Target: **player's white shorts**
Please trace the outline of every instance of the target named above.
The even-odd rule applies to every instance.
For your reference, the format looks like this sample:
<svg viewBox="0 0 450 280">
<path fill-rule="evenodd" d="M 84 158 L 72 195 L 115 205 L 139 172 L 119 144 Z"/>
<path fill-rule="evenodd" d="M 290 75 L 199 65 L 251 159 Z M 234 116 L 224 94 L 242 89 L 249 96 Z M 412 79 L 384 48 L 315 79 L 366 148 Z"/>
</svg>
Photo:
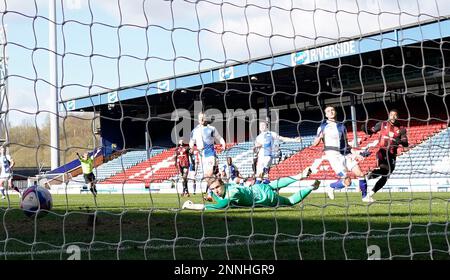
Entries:
<svg viewBox="0 0 450 280">
<path fill-rule="evenodd" d="M 207 174 L 213 175 L 214 167 L 215 166 L 217 165 L 216 157 L 214 156 L 210 156 L 208 157 L 202 157 L 201 159 L 203 174 L 203 176 L 207 176 Z"/>
<path fill-rule="evenodd" d="M 195 170 L 190 170 L 189 168 L 188 173 L 188 179 L 191 181 L 193 181 L 197 179 L 197 171 Z"/>
<path fill-rule="evenodd" d="M 351 153 L 345 156 L 341 154 L 337 151 L 325 151 L 325 159 L 328 160 L 333 170 L 336 174 L 337 176 L 341 177 L 345 177 L 347 173 L 351 171 L 358 163 L 357 162 L 353 157 Z"/>
<path fill-rule="evenodd" d="M 4 172 L 0 173 L 0 180 L 8 180 L 12 178 L 12 174 L 10 173 L 2 173 Z"/>
<path fill-rule="evenodd" d="M 261 156 L 263 157 L 258 157 L 256 169 L 256 176 L 259 176 L 264 173 L 264 171 L 271 167 L 272 161 L 272 157 L 270 156 Z"/>
</svg>

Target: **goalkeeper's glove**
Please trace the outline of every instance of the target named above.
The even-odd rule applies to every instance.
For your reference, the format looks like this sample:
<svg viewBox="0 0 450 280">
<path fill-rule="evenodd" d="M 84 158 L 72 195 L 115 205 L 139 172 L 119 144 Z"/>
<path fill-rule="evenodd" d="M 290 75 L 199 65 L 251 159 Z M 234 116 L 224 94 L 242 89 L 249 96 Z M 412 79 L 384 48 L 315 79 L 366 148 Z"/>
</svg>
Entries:
<svg viewBox="0 0 450 280">
<path fill-rule="evenodd" d="M 198 210 L 202 210 L 204 209 L 204 205 L 202 204 L 195 204 L 191 201 L 189 200 L 185 202 L 184 202 L 182 206 L 182 209 Z"/>
</svg>

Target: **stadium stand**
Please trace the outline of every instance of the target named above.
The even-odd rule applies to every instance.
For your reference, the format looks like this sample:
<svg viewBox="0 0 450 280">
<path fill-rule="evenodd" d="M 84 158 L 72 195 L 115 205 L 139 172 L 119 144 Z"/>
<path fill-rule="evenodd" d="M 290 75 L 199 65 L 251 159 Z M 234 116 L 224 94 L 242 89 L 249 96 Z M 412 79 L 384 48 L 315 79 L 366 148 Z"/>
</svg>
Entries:
<svg viewBox="0 0 450 280">
<path fill-rule="evenodd" d="M 80 161 L 77 159 L 75 159 L 55 169 L 51 170 L 45 174 L 51 175 L 52 174 L 59 174 L 69 172 L 75 169 L 80 167 Z M 91 156 L 93 152 L 89 152 L 88 155 Z M 97 156 L 100 157 L 100 156 L 101 155 Z"/>
<path fill-rule="evenodd" d="M 396 168 L 390 177 L 393 179 L 418 178 L 431 178 L 448 177 L 450 174 L 450 156 L 449 152 L 450 146 L 450 131 L 448 128 L 441 131 L 434 136 L 429 138 L 419 145 L 398 157 L 396 163 Z M 419 137 L 424 133 L 422 129 L 412 132 Z M 432 131 L 437 128 L 439 130 L 439 125 L 432 126 L 426 128 Z"/>
<path fill-rule="evenodd" d="M 423 119 L 413 117 L 409 123 L 408 132 L 410 147 L 409 152 L 403 153 L 403 148 L 399 148 L 399 155 L 396 168 L 391 178 L 413 178 L 427 176 L 433 171 L 434 176 L 448 176 L 449 170 L 444 168 L 443 161 L 449 161 L 450 157 L 446 151 L 449 147 L 449 133 L 446 123 L 432 120 L 424 123 Z M 114 159 L 97 167 L 96 172 L 97 179 L 103 184 L 131 184 L 144 183 L 146 187 L 151 183 L 158 183 L 177 178 L 178 172 L 174 165 L 174 148 L 169 149 L 153 149 L 148 160 L 146 151 L 132 151 L 125 153 Z M 317 166 L 318 173 L 311 175 L 310 179 L 331 180 L 337 178 L 327 160 L 321 160 L 323 149 L 323 143 L 316 147 L 311 147 L 317 128 L 317 123 L 302 122 L 300 126 L 289 124 L 280 125 L 280 134 L 287 137 L 296 137 L 302 132 L 301 142 L 280 142 L 281 158 L 275 158 L 269 176 L 272 179 L 296 174 L 307 166 L 313 165 L 315 161 L 321 162 Z M 252 169 L 253 155 L 253 142 L 244 142 L 227 144 L 227 149 L 222 153 L 220 145 L 215 145 L 218 153 L 219 168 L 226 164 L 226 157 L 232 157 L 234 163 L 238 168 L 243 177 L 250 177 L 254 174 Z M 367 172 L 376 167 L 376 157 L 378 134 L 367 137 L 363 132 L 358 131 L 359 148 L 364 148 L 369 146 L 370 156 L 361 161 L 360 165 L 363 171 Z M 72 182 L 83 183 L 82 174 L 80 176 L 73 178 Z M 72 165 L 77 166 L 77 160 L 75 160 L 61 168 L 67 169 Z M 353 142 L 353 133 L 349 131 L 348 136 L 349 142 Z M 200 167 L 197 174 L 198 179 L 204 176 Z M 378 116 L 370 120 L 383 119 L 383 116 Z"/>
<path fill-rule="evenodd" d="M 129 184 L 142 183 L 150 181 L 154 182 L 160 182 L 172 176 L 176 171 L 174 164 L 174 147 L 163 151 L 147 160 L 144 161 L 130 168 L 118 173 L 102 182 L 104 184 L 120 184 L 131 183 Z"/>
<path fill-rule="evenodd" d="M 315 160 L 321 160 L 323 147 L 323 143 L 316 147 L 309 147 L 295 154 L 291 157 L 272 168 L 270 174 L 271 179 L 297 174 L 299 170 L 301 170 L 313 164 Z M 413 148 L 442 130 L 446 125 L 442 123 L 422 124 L 419 122 L 412 122 L 412 126 L 408 128 L 408 135 L 410 147 L 410 151 L 415 151 Z M 311 175 L 310 179 L 331 180 L 337 178 L 327 160 L 323 160 L 318 167 L 318 173 Z M 360 162 L 361 169 L 366 172 L 376 167 L 376 159 L 375 154 L 378 148 L 376 146 L 369 148 L 371 155 Z M 364 132 L 358 132 L 358 138 L 363 140 L 359 145 L 359 147 L 366 147 L 370 144 L 373 145 L 378 138 L 378 133 L 369 138 L 365 138 Z M 419 157 L 413 157 L 409 157 L 410 161 L 409 166 L 417 165 L 420 166 L 418 161 Z M 353 133 L 349 131 L 348 136 L 349 142 L 352 142 L 353 137 Z M 404 150 L 401 146 L 398 151 L 400 156 Z M 445 139 L 445 132 L 442 137 Z M 408 173 L 411 174 L 412 170 Z"/>
<path fill-rule="evenodd" d="M 160 183 L 170 179 L 171 178 L 176 176 L 178 172 L 175 166 L 175 148 L 171 148 L 160 153 L 147 160 L 140 163 L 103 181 L 102 184 L 136 184 L 143 183 L 147 188 L 150 183 Z M 222 151 L 220 145 L 215 145 L 216 152 L 220 154 Z M 235 144 L 231 144 L 227 144 L 227 149 Z M 199 176 L 201 176 L 201 170 Z"/>
</svg>

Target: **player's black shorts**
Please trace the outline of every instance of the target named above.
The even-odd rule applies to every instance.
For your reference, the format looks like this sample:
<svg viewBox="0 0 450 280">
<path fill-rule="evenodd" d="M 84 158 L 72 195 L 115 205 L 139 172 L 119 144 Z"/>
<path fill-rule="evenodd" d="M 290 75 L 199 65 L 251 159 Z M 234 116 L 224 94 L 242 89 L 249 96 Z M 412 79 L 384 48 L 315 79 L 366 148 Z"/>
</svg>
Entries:
<svg viewBox="0 0 450 280">
<path fill-rule="evenodd" d="M 189 166 L 184 166 L 178 165 L 178 170 L 182 177 L 183 176 L 184 176 L 188 174 L 189 170 Z"/>
<path fill-rule="evenodd" d="M 380 149 L 377 153 L 376 156 L 378 161 L 378 165 L 379 167 L 387 169 L 393 171 L 395 167 L 396 161 L 396 155 L 392 153 L 391 153 L 384 149 Z"/>
<path fill-rule="evenodd" d="M 86 184 L 91 183 L 95 181 L 95 175 L 92 173 L 88 173 L 90 174 L 83 174 L 84 179 Z"/>
</svg>

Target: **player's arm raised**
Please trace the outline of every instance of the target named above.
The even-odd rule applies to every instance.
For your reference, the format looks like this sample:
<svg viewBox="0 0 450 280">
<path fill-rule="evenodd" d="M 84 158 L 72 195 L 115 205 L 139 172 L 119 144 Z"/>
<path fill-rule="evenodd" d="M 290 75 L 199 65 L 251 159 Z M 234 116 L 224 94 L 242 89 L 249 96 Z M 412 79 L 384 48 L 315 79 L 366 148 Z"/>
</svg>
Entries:
<svg viewBox="0 0 450 280">
<path fill-rule="evenodd" d="M 100 148 L 98 148 L 95 153 L 94 158 L 100 153 L 102 149 Z"/>
</svg>

